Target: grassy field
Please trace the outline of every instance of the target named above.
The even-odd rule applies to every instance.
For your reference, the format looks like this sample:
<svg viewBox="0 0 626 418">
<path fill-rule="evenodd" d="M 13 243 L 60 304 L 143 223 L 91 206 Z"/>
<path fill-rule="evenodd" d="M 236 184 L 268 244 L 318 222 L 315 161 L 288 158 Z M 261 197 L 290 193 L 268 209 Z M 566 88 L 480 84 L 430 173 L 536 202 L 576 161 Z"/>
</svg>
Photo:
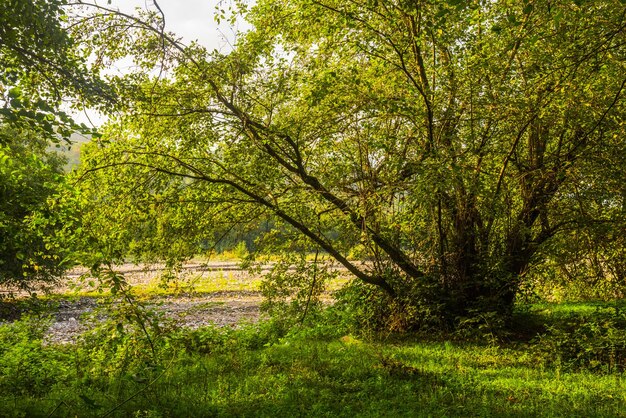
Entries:
<svg viewBox="0 0 626 418">
<path fill-rule="evenodd" d="M 133 288 L 134 294 L 140 297 L 176 296 L 182 293 L 189 294 L 207 294 L 221 292 L 257 292 L 261 290 L 263 275 L 270 271 L 274 264 L 271 260 L 258 266 L 259 270 L 255 272 L 241 267 L 241 260 L 228 253 L 215 256 L 210 259 L 198 258 L 183 264 L 178 271 L 166 275 L 163 264 L 154 264 L 136 265 L 128 263 L 114 267 Z M 110 285 L 99 286 L 99 281 L 88 276 L 88 270 L 80 269 L 72 273 L 68 281 L 70 284 L 53 288 L 51 293 L 43 296 L 45 298 L 65 298 L 69 296 L 85 296 L 96 297 L 110 294 Z M 338 290 L 349 281 L 349 275 L 345 269 L 335 266 L 339 273 L 325 282 L 325 288 L 328 293 Z"/>
<path fill-rule="evenodd" d="M 266 322 L 234 330 L 230 328 L 205 328 L 194 331 L 162 327 L 157 330 L 137 321 L 124 324 L 118 318 L 128 314 L 120 311 L 120 315 L 95 326 L 77 344 L 58 346 L 43 345 L 41 336 L 46 325 L 45 319 L 27 319 L 0 326 L 0 416 L 90 417 L 279 416 L 419 416 L 518 416 L 609 417 L 626 416 L 626 382 L 621 370 L 581 367 L 557 358 L 560 354 L 542 348 L 541 344 L 568 342 L 559 338 L 525 341 L 456 342 L 420 337 L 392 337 L 363 340 L 347 334 L 336 324 L 322 319 L 314 325 L 287 330 L 277 322 Z M 521 319 L 531 323 L 559 323 L 581 315 L 602 321 L 601 308 L 614 309 L 601 304 L 543 304 L 526 311 Z"/>
<path fill-rule="evenodd" d="M 87 325 L 88 331 L 74 344 L 50 344 L 42 337 L 51 320 L 44 309 L 14 322 L 0 323 L 0 417 L 188 417 L 237 416 L 420 417 L 499 416 L 626 417 L 626 311 L 624 303 L 589 302 L 556 304 L 548 303 L 520 306 L 513 331 L 495 336 L 488 326 L 466 333 L 393 336 L 376 334 L 363 337 L 329 310 L 304 326 L 287 327 L 284 322 L 273 320 L 231 328 L 207 327 L 194 330 L 174 326 L 159 310 L 137 313 L 131 305 L 122 305 Z M 244 274 L 222 259 L 218 267 L 202 271 L 191 269 L 183 279 L 164 283 L 156 276 L 149 278 L 139 271 L 130 274 L 136 297 L 146 299 L 183 294 L 259 294 L 261 278 Z M 61 293 L 48 297 L 51 302 L 84 295 L 108 295 L 89 291 L 85 293 Z M 342 286 L 346 279 L 338 277 L 329 282 L 331 290 Z M 25 300 L 21 309 L 29 311 Z"/>
</svg>

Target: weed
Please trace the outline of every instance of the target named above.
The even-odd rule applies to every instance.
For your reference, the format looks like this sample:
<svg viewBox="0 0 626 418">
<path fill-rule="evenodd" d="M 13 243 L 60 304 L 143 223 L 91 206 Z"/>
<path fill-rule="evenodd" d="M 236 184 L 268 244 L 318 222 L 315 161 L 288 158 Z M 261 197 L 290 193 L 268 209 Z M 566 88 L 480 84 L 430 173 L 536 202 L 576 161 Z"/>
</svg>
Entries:
<svg viewBox="0 0 626 418">
<path fill-rule="evenodd" d="M 560 321 L 548 326 L 547 331 L 536 339 L 536 349 L 543 355 L 547 363 L 569 370 L 582 370 L 599 371 L 605 373 L 620 373 L 626 370 L 626 312 L 617 306 L 601 308 L 597 306 L 592 315 L 580 313 L 575 313 Z"/>
<path fill-rule="evenodd" d="M 50 318 L 38 319 L 26 316 L 16 322 L 0 325 L 0 393 L 11 393 L 23 395 L 45 395 L 54 384 L 66 381 L 67 377 L 68 358 L 64 352 L 43 345 L 43 337 L 45 329 L 50 325 Z"/>
</svg>

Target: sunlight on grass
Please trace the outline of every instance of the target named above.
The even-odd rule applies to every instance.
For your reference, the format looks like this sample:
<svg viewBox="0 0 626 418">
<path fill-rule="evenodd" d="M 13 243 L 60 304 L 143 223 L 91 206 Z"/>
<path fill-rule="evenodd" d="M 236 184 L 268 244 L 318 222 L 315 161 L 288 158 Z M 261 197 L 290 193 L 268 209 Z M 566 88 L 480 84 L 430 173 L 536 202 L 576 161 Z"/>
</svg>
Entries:
<svg viewBox="0 0 626 418">
<path fill-rule="evenodd" d="M 100 416 L 115 408 L 115 416 L 324 416 L 343 417 L 366 416 L 500 416 L 504 417 L 549 416 L 613 417 L 626 416 L 626 382 L 623 373 L 608 374 L 565 370 L 528 343 L 491 344 L 400 339 L 371 341 L 340 332 L 340 326 L 321 323 L 287 332 L 276 322 L 265 322 L 238 329 L 210 327 L 194 330 L 171 331 L 148 340 L 140 326 L 121 333 L 103 323 L 99 335 L 76 346 L 44 346 L 37 338 L 38 320 L 33 318 L 0 326 L 0 381 L 0 416 Z M 583 304 L 571 307 L 555 306 L 556 312 L 586 311 Z M 217 284 L 223 289 L 233 285 L 225 274 Z"/>
<path fill-rule="evenodd" d="M 139 295 L 150 296 L 158 296 L 184 294 L 202 294 L 220 292 L 254 292 L 258 291 L 262 280 L 260 277 L 247 278 L 243 279 L 237 277 L 231 272 L 221 272 L 208 276 L 197 275 L 181 280 L 176 280 L 165 282 L 158 278 L 155 278 L 146 284 L 141 284 L 134 286 L 135 293 Z"/>
<path fill-rule="evenodd" d="M 626 307 L 626 300 L 617 300 L 612 302 L 598 301 L 572 302 L 550 303 L 546 302 L 533 304 L 530 309 L 531 312 L 535 312 L 544 315 L 549 315 L 557 317 L 575 314 L 584 315 L 589 315 L 594 313 L 599 310 L 608 309 L 612 307 Z"/>
<path fill-rule="evenodd" d="M 221 263 L 230 263 L 224 268 L 214 267 L 221 265 L 217 261 L 205 266 L 201 258 L 191 261 L 199 264 L 199 269 L 207 269 L 201 273 L 185 271 L 177 275 L 167 276 L 161 271 L 147 272 L 141 270 L 126 274 L 125 277 L 132 286 L 132 290 L 135 295 L 142 297 L 172 296 L 183 294 L 206 294 L 224 292 L 260 292 L 264 274 L 268 271 L 252 273 L 244 269 L 240 269 L 239 265 L 225 258 Z M 54 299 L 69 297 L 101 297 L 110 295 L 110 289 L 105 285 L 98 287 L 95 279 L 89 279 L 80 284 L 72 285 L 58 290 L 44 297 Z M 350 278 L 343 273 L 326 282 L 326 292 L 331 293 L 340 289 L 349 282 Z M 136 278 L 137 274 L 143 275 L 140 281 Z"/>
</svg>

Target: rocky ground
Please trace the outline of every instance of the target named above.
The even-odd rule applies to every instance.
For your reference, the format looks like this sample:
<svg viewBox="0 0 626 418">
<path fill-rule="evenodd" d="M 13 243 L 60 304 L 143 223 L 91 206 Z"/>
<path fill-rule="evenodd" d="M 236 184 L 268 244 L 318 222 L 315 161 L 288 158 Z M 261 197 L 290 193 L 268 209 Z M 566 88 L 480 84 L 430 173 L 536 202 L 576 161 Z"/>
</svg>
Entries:
<svg viewBox="0 0 626 418">
<path fill-rule="evenodd" d="M 240 268 L 237 262 L 221 261 L 205 263 L 186 263 L 178 273 L 176 282 L 182 286 L 179 291 L 159 295 L 158 288 L 159 277 L 163 274 L 163 266 L 157 264 L 140 266 L 128 264 L 117 266 L 115 270 L 122 274 L 127 282 L 140 291 L 138 299 L 145 306 L 163 313 L 166 318 L 183 327 L 196 328 L 210 324 L 221 326 L 234 326 L 238 324 L 258 321 L 262 314 L 260 308 L 262 297 L 258 287 L 261 276 L 271 268 L 271 264 L 264 265 L 254 274 Z M 52 312 L 54 320 L 46 334 L 45 340 L 50 343 L 69 343 L 75 340 L 86 328 L 84 317 L 98 309 L 99 318 L 107 317 L 106 298 L 90 295 L 95 293 L 97 284 L 87 277 L 84 270 L 77 269 L 71 272 L 63 282 L 51 290 L 52 297 L 44 299 L 42 312 Z M 19 317 L 19 309 L 14 312 L 5 312 L 0 305 L 0 321 Z M 332 299 L 329 293 L 326 298 L 330 304 Z M 347 278 L 337 279 L 341 284 Z M 9 304 L 9 310 L 15 309 Z M 32 308 L 25 308 L 30 312 Z"/>
<path fill-rule="evenodd" d="M 243 292 L 225 292 L 197 295 L 166 296 L 153 298 L 143 304 L 149 308 L 153 308 L 160 312 L 164 313 L 166 317 L 178 325 L 189 328 L 196 328 L 212 324 L 220 326 L 235 326 L 241 323 L 257 322 L 261 314 L 260 309 L 261 297 L 258 292 L 241 291 Z M 58 306 L 55 310 L 54 321 L 46 333 L 45 341 L 52 343 L 71 343 L 86 329 L 84 319 L 85 315 L 102 306 L 97 297 L 79 297 L 58 302 Z M 106 307 L 102 311 L 106 316 Z"/>
<path fill-rule="evenodd" d="M 175 295 L 151 296 L 147 299 L 139 298 L 145 306 L 156 309 L 180 326 L 192 328 L 213 324 L 220 326 L 234 326 L 243 322 L 257 322 L 261 314 L 260 307 L 262 297 L 258 290 L 246 290 L 247 286 L 253 289 L 252 282 L 258 279 L 239 267 L 235 262 L 213 262 L 208 264 L 186 264 L 179 274 L 182 283 L 188 284 L 190 278 L 202 279 L 206 282 L 217 281 L 227 289 L 236 289 L 195 292 L 191 289 L 185 289 Z M 52 299 L 48 304 L 52 306 L 54 321 L 48 330 L 45 338 L 48 343 L 68 343 L 74 341 L 85 329 L 84 317 L 95 309 L 104 306 L 103 298 L 96 296 L 81 296 L 80 292 L 76 296 L 72 296 L 73 290 L 78 284 L 82 283 L 81 291 L 89 290 L 89 280 L 80 280 L 83 271 L 77 270 L 72 272 L 62 284 L 53 289 L 51 293 L 65 296 Z M 148 286 L 158 280 L 162 267 L 157 265 L 147 266 L 124 265 L 116 268 L 132 286 Z M 102 312 L 106 317 L 106 307 Z"/>
</svg>

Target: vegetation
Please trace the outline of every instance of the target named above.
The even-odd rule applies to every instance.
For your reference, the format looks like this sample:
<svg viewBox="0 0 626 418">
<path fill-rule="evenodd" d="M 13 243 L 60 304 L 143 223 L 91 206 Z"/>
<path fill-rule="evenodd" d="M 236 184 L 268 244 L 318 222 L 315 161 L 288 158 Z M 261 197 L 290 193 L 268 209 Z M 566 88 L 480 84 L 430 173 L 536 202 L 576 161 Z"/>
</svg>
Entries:
<svg viewBox="0 0 626 418">
<path fill-rule="evenodd" d="M 84 22 L 96 34 L 89 43 L 102 54 L 132 55 L 141 69 L 118 82 L 129 111 L 108 126 L 103 141 L 89 151 L 81 177 L 82 191 L 103 218 L 99 226 L 113 255 L 183 259 L 199 252 L 198 242 L 216 242 L 233 227 L 254 228 L 262 221 L 273 226 L 258 239 L 276 253 L 285 247 L 324 251 L 363 282 L 377 287 L 380 303 L 402 312 L 430 312 L 436 321 L 454 327 L 466 318 L 488 311 L 509 317 L 519 292 L 536 272 L 558 264 L 559 274 L 601 273 L 618 287 L 622 284 L 624 197 L 623 158 L 624 70 L 624 5 L 618 1 L 433 2 L 309 1 L 278 2 L 267 0 L 240 11 L 254 26 L 227 56 L 208 52 L 196 44 L 185 48 L 162 30 L 159 14 L 133 18 L 100 8 L 100 18 Z M 347 256 L 356 249 L 370 263 L 356 263 Z M 149 77 L 155 65 L 169 77 Z"/>
<path fill-rule="evenodd" d="M 230 11 L 216 11 L 217 20 L 246 19 L 251 25 L 227 54 L 212 52 L 197 44 L 185 45 L 165 29 L 165 18 L 157 2 L 131 16 L 104 4 L 56 0 L 6 0 L 0 4 L 0 291 L 34 291 L 59 280 L 67 269 L 78 264 L 89 270 L 81 277 L 104 303 L 81 319 L 87 330 L 74 342 L 58 345 L 45 338 L 56 311 L 45 306 L 71 297 L 63 293 L 34 306 L 26 300 L 0 299 L 0 416 L 454 416 L 621 416 L 625 411 L 626 315 L 622 301 L 626 289 L 626 146 L 624 141 L 626 80 L 626 6 L 622 0 L 377 1 L 295 0 L 233 1 Z M 268 320 L 232 327 L 182 328 L 148 303 L 184 292 L 244 292 L 263 295 Z M 216 256 L 240 261 L 253 278 L 244 283 L 221 277 L 177 279 L 183 262 Z M 160 280 L 133 289 L 115 263 L 160 262 Z M 61 106 L 68 98 L 75 108 L 94 107 L 109 113 L 110 120 L 98 133 L 74 122 Z M 80 164 L 67 174 L 64 160 L 49 147 L 68 143 L 80 132 L 91 137 L 80 149 Z M 128 58 L 136 65 L 123 75 L 105 76 L 110 64 Z"/>
<path fill-rule="evenodd" d="M 0 6 L 0 100 L 4 105 L 0 111 L 0 121 L 13 127 L 33 131 L 53 142 L 59 142 L 60 137 L 68 138 L 76 130 L 90 132 L 86 126 L 77 124 L 59 107 L 65 98 L 79 96 L 82 100 L 73 103 L 77 108 L 84 106 L 112 105 L 114 101 L 113 97 L 107 86 L 92 75 L 85 64 L 86 58 L 82 50 L 63 26 L 63 21 L 67 19 L 66 10 L 62 7 L 68 3 L 64 0 L 6 0 Z"/>
<path fill-rule="evenodd" d="M 83 99 L 75 107 L 114 103 L 106 86 L 85 66 L 86 57 L 62 25 L 67 16 L 62 6 L 67 3 L 62 0 L 9 0 L 0 4 L 0 141 L 0 286 L 22 290 L 32 290 L 35 285 L 54 280 L 72 263 L 71 249 L 74 234 L 79 227 L 74 211 L 72 192 L 61 174 L 63 160 L 48 148 L 52 143 L 59 144 L 64 137 L 67 141 L 76 130 L 91 132 L 86 126 L 77 124 L 60 108 L 63 100 L 70 97 Z"/>
<path fill-rule="evenodd" d="M 279 415 L 330 416 L 621 416 L 626 405 L 623 375 L 614 369 L 579 370 L 566 362 L 554 362 L 554 352 L 542 351 L 542 345 L 514 344 L 494 345 L 477 342 L 446 342 L 430 339 L 390 339 L 371 343 L 344 333 L 346 329 L 320 321 L 314 326 L 297 329 L 287 334 L 279 325 L 270 323 L 245 327 L 238 330 L 209 328 L 194 331 L 150 329 L 151 343 L 139 326 L 118 328 L 115 319 L 101 324 L 75 345 L 53 346 L 42 344 L 43 322 L 31 318 L 0 327 L 0 416 L 134 416 L 138 417 L 197 416 L 275 416 Z M 558 338 L 547 334 L 542 342 Z M 592 323 L 594 314 L 585 318 Z M 561 309 L 561 318 L 569 316 Z M 543 315 L 552 312 L 544 308 Z"/>
<path fill-rule="evenodd" d="M 55 280 L 66 267 L 68 249 L 55 239 L 55 235 L 61 236 L 73 227 L 71 220 L 62 210 L 56 210 L 52 201 L 56 195 L 60 193 L 65 182 L 62 173 L 63 160 L 56 154 L 46 151 L 48 143 L 34 132 L 23 132 L 0 125 L 0 143 L 7 144 L 0 147 L 0 286 L 22 289 L 29 289 L 38 282 Z"/>
</svg>

